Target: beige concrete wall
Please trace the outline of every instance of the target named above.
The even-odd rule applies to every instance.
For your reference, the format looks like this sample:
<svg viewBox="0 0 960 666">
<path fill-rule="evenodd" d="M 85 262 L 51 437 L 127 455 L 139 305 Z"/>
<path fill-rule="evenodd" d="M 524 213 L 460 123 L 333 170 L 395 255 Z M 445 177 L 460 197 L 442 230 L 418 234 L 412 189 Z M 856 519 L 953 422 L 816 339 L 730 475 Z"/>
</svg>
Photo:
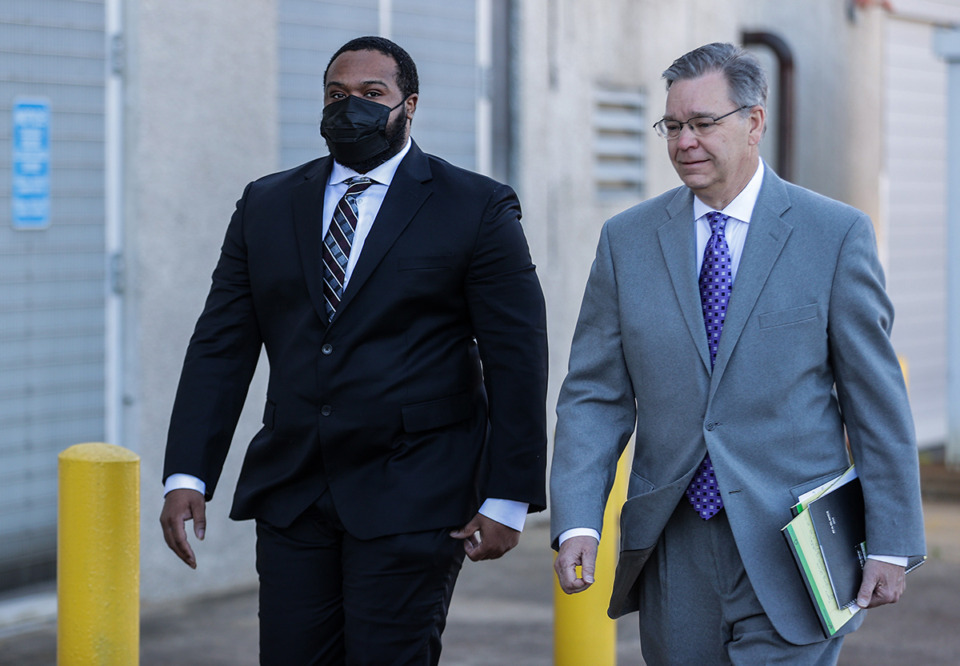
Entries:
<svg viewBox="0 0 960 666">
<path fill-rule="evenodd" d="M 862 209 L 879 224 L 881 213 L 879 193 L 882 141 L 882 38 L 881 23 L 884 13 L 878 8 L 856 11 L 851 21 L 844 3 L 786 0 L 782 2 L 742 3 L 744 25 L 750 29 L 775 32 L 786 41 L 794 55 L 796 84 L 794 181 L 799 184 Z M 771 104 L 771 113 L 776 114 L 775 105 Z"/>
<path fill-rule="evenodd" d="M 611 0 L 588 3 L 575 0 L 525 0 L 517 7 L 519 36 L 517 40 L 518 141 L 519 189 L 525 212 L 524 222 L 547 298 L 551 352 L 548 410 L 551 433 L 555 420 L 554 407 L 567 364 L 568 353 L 586 279 L 593 260 L 601 226 L 608 217 L 640 201 L 642 196 L 600 199 L 593 188 L 591 115 L 593 110 L 592 92 L 597 83 L 643 89 L 647 95 L 649 125 L 662 116 L 666 95 L 660 75 L 677 56 L 705 42 L 738 40 L 739 26 L 727 4 L 702 1 Z M 647 196 L 655 195 L 680 183 L 667 157 L 665 142 L 650 129 L 645 139 Z"/>
<path fill-rule="evenodd" d="M 242 451 L 239 446 L 232 451 L 216 497 L 208 508 L 208 537 L 201 546 L 193 539 L 199 565 L 197 572 L 187 568 L 163 544 L 158 518 L 162 503 L 160 482 L 166 430 L 185 348 L 202 305 L 233 205 L 249 180 L 276 169 L 277 144 L 275 3 L 267 0 L 158 0 L 126 4 L 125 32 L 128 37 L 126 124 L 125 226 L 127 263 L 131 270 L 125 321 L 126 374 L 125 443 L 142 456 L 142 594 L 145 601 L 226 588 L 255 581 L 253 524 L 231 522 L 226 517 Z M 251 401 L 238 430 L 237 441 L 247 440 L 259 426 L 259 398 Z M 251 396 L 264 396 L 263 373 L 251 389 Z"/>
<path fill-rule="evenodd" d="M 569 348 L 583 290 L 603 220 L 639 200 L 602 201 L 595 196 L 591 183 L 591 92 L 598 81 L 643 89 L 647 95 L 649 124 L 662 116 L 666 94 L 660 75 L 676 57 L 700 45 L 715 41 L 740 42 L 743 31 L 770 31 L 782 37 L 791 48 L 796 63 L 794 181 L 860 208 L 871 214 L 882 236 L 881 178 L 882 122 L 881 86 L 883 10 L 876 8 L 858 11 L 851 20 L 843 3 L 802 0 L 715 2 L 708 0 L 678 0 L 668 3 L 651 0 L 609 0 L 589 3 L 576 0 L 525 0 L 517 6 L 517 139 L 519 186 L 525 212 L 525 223 L 547 297 L 551 351 L 551 375 L 548 411 L 552 431 L 556 398 L 566 370 Z M 666 156 L 666 143 L 651 130 L 646 137 L 646 198 L 681 184 Z M 775 99 L 770 100 L 770 114 L 777 114 Z"/>
</svg>

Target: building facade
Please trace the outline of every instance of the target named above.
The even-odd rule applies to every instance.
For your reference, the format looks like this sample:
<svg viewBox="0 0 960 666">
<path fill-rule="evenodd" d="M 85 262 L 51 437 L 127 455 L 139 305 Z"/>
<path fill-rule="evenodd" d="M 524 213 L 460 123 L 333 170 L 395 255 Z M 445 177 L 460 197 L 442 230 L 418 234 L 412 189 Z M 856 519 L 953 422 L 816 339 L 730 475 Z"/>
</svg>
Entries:
<svg viewBox="0 0 960 666">
<path fill-rule="evenodd" d="M 570 339 L 601 226 L 606 217 L 679 183 L 652 125 L 662 114 L 666 94 L 659 75 L 675 57 L 707 41 L 746 43 L 767 64 L 773 83 L 763 158 L 791 180 L 861 208 L 873 217 L 898 317 L 893 338 L 907 366 L 921 449 L 940 447 L 956 438 L 958 393 L 958 334 L 949 318 L 959 310 L 957 278 L 946 259 L 960 232 L 948 198 L 957 190 L 958 136 L 947 120 L 958 115 L 960 0 L 897 0 L 891 10 L 866 0 L 658 1 L 652 0 L 211 0 L 201 3 L 178 0 L 10 0 L 0 5 L 0 116 L 0 201 L 0 553 L 0 589 L 19 589 L 54 576 L 56 521 L 56 454 L 79 441 L 106 441 L 128 447 L 142 457 L 142 598 L 154 601 L 255 583 L 253 525 L 228 521 L 229 498 L 246 442 L 258 428 L 265 391 L 265 360 L 253 384 L 217 496 L 208 508 L 207 539 L 198 549 L 199 570 L 190 571 L 164 546 L 156 520 L 162 504 L 160 478 L 166 429 L 183 353 L 202 305 L 234 201 L 253 178 L 307 161 L 325 152 L 319 133 L 323 71 L 334 50 L 355 35 L 382 34 L 405 46 L 419 66 L 422 87 L 412 135 L 426 151 L 508 182 L 520 192 L 526 231 L 547 297 L 551 351 L 550 418 L 565 368 Z"/>
</svg>

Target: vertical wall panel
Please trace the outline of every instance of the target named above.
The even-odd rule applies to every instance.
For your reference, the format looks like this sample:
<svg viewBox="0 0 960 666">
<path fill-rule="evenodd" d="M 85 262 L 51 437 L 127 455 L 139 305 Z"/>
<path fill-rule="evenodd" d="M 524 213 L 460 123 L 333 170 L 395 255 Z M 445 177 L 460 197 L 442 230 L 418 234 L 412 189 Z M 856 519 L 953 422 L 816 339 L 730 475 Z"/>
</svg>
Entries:
<svg viewBox="0 0 960 666">
<path fill-rule="evenodd" d="M 281 132 L 280 147 L 280 168 L 289 168 L 328 153 L 318 130 L 322 107 L 323 89 L 323 73 L 329 59 L 339 46 L 352 38 L 369 34 L 377 34 L 379 13 L 377 0 L 336 1 L 322 0 L 280 0 L 278 22 L 280 58 L 280 74 L 279 81 Z"/>
<path fill-rule="evenodd" d="M 893 341 L 898 352 L 908 362 L 910 390 L 920 447 L 943 444 L 946 433 L 946 360 L 947 256 L 946 179 L 947 75 L 946 66 L 933 52 L 932 27 L 926 24 L 892 19 L 887 22 L 885 41 L 885 168 L 889 185 L 887 201 L 888 233 L 886 245 L 888 261 L 888 289 L 896 310 Z"/>
<path fill-rule="evenodd" d="M 411 133 L 422 148 L 466 168 L 476 168 L 476 101 L 480 80 L 476 60 L 476 0 L 448 0 L 442 3 L 419 0 L 393 0 L 387 4 L 390 8 L 390 37 L 410 53 L 417 65 L 420 78 L 420 101 Z M 357 36 L 380 34 L 380 3 L 376 0 L 359 0 L 355 2 L 318 0 L 279 0 L 281 146 L 279 160 L 281 168 L 289 168 L 327 153 L 317 129 L 322 107 L 322 75 L 330 57 L 343 43 Z"/>
<path fill-rule="evenodd" d="M 0 5 L 0 589 L 52 576 L 55 559 L 57 453 L 76 442 L 102 439 L 104 404 L 104 6 L 102 1 L 58 0 L 5 0 Z M 23 231 L 12 228 L 11 134 L 13 104 L 21 98 L 44 98 L 50 105 L 50 226 L 44 230 Z"/>
<path fill-rule="evenodd" d="M 393 0 L 393 38 L 410 52 L 417 64 L 421 82 L 419 103 L 411 134 L 425 151 L 436 154 L 459 166 L 476 170 L 476 101 L 483 73 L 477 68 L 476 21 L 476 0 L 447 0 L 441 3 L 428 0 Z"/>
</svg>

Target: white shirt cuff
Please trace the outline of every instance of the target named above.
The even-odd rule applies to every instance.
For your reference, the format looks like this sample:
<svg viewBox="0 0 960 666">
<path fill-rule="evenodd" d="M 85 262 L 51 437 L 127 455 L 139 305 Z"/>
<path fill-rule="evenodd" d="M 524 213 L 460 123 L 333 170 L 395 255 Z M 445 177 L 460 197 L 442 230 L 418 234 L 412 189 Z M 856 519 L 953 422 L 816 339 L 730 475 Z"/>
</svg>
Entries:
<svg viewBox="0 0 960 666">
<path fill-rule="evenodd" d="M 164 486 L 164 496 L 173 490 L 182 489 L 189 489 L 196 490 L 205 496 L 205 483 L 198 478 L 188 474 L 176 473 L 169 476 L 166 480 Z"/>
<path fill-rule="evenodd" d="M 528 503 L 511 500 L 488 498 L 483 503 L 479 510 L 482 515 L 517 531 L 522 531 L 524 526 L 528 510 Z"/>
<path fill-rule="evenodd" d="M 908 558 L 900 556 L 889 556 L 868 554 L 868 559 L 872 559 L 906 568 L 908 564 Z"/>
<path fill-rule="evenodd" d="M 563 542 L 572 537 L 581 536 L 591 536 L 599 542 L 600 540 L 600 533 L 591 528 L 572 528 L 561 533 L 558 539 L 558 546 L 563 544 Z"/>
</svg>

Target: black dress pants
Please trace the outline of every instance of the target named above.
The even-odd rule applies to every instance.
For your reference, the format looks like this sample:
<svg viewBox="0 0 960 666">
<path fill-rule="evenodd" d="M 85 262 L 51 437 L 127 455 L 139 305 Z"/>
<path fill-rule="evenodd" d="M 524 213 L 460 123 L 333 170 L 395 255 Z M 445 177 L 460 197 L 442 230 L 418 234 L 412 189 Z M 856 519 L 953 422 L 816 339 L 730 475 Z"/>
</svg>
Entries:
<svg viewBox="0 0 960 666">
<path fill-rule="evenodd" d="M 441 638 L 452 593 L 464 556 L 463 543 L 448 536 L 453 526 L 443 529 L 360 540 L 347 533 L 338 519 L 328 491 L 288 528 L 278 528 L 257 520 L 257 566 L 260 582 L 260 660 L 264 666 L 348 665 L 437 665 L 441 647 Z"/>
</svg>

